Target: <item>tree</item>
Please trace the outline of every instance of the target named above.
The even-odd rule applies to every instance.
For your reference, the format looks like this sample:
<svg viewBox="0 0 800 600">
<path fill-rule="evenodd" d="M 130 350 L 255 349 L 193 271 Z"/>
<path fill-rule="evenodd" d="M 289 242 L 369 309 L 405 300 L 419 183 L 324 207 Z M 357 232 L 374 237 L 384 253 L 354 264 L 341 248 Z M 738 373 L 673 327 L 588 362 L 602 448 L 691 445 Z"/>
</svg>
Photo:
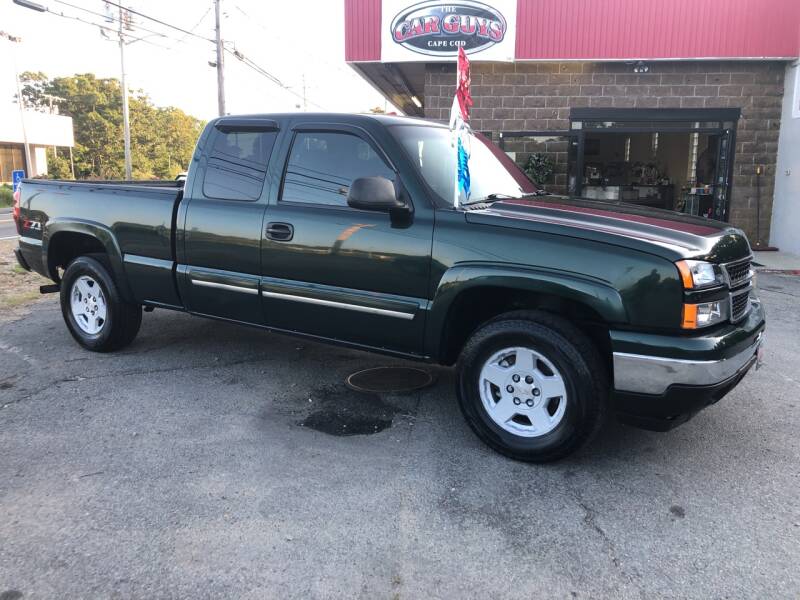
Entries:
<svg viewBox="0 0 800 600">
<path fill-rule="evenodd" d="M 49 104 L 45 97 L 45 88 L 49 83 L 47 76 L 41 72 L 26 72 L 21 75 L 21 90 L 26 108 L 37 110 L 43 110 Z"/>
<path fill-rule="evenodd" d="M 56 179 L 72 179 L 71 165 L 69 157 L 65 150 L 59 152 L 54 148 L 47 148 L 46 152 L 48 169 L 48 177 Z"/>
<path fill-rule="evenodd" d="M 112 78 L 98 78 L 92 73 L 49 79 L 42 73 L 25 72 L 21 75 L 23 97 L 27 106 L 44 110 L 55 97 L 61 114 L 72 117 L 75 136 L 74 158 L 75 174 L 78 179 L 124 179 L 124 155 L 121 94 L 119 81 Z M 173 107 L 157 108 L 143 90 L 134 90 L 129 96 L 133 177 L 140 179 L 172 178 L 188 168 L 195 142 L 205 123 Z M 63 164 L 54 165 L 54 173 L 63 174 Z"/>
</svg>

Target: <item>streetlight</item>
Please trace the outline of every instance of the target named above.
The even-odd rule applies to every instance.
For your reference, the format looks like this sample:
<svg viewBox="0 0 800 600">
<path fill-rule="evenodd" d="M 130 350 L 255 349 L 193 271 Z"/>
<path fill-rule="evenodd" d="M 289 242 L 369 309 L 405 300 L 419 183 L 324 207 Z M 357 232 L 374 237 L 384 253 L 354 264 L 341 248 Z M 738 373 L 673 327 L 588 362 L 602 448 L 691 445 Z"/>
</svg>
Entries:
<svg viewBox="0 0 800 600">
<path fill-rule="evenodd" d="M 19 76 L 17 68 L 15 52 L 13 44 L 22 42 L 20 37 L 11 35 L 4 31 L 0 31 L 0 37 L 7 39 L 9 42 L 12 66 L 14 71 L 18 105 L 20 114 L 20 122 L 22 130 L 26 165 L 27 176 L 33 176 L 32 169 L 32 163 L 29 143 L 28 142 L 25 122 L 24 107 L 23 99 Z"/>
<path fill-rule="evenodd" d="M 33 2 L 29 0 L 13 0 L 14 3 L 20 6 L 34 10 L 38 12 L 45 12 L 47 11 L 46 7 L 40 4 Z"/>
</svg>

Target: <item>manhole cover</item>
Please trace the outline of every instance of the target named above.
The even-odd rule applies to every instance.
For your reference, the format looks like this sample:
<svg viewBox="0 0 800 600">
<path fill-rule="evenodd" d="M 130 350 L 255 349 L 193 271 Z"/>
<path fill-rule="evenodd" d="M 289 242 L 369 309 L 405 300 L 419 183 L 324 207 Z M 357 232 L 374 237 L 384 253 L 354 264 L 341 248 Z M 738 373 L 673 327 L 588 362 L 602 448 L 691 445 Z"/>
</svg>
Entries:
<svg viewBox="0 0 800 600">
<path fill-rule="evenodd" d="M 384 393 L 400 393 L 414 391 L 430 385 L 433 381 L 433 377 L 431 373 L 422 369 L 410 367 L 377 367 L 356 372 L 348 376 L 345 382 L 348 387 L 361 392 Z"/>
</svg>

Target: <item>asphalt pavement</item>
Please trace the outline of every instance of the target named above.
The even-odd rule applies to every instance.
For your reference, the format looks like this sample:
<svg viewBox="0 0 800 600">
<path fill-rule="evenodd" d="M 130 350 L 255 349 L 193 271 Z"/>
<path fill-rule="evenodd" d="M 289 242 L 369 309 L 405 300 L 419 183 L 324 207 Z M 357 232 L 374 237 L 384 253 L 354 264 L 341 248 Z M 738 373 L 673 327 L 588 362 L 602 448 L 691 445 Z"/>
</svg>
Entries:
<svg viewBox="0 0 800 600">
<path fill-rule="evenodd" d="M 0 240 L 5 239 L 9 239 L 17 236 L 16 226 L 13 221 L 10 208 L 0 207 Z"/>
<path fill-rule="evenodd" d="M 800 401 L 800 278 L 769 274 L 758 277 L 769 320 L 766 363 L 723 400 L 671 433 L 651 433 L 609 423 L 591 447 L 559 463 L 542 466 L 513 462 L 484 447 L 466 426 L 455 403 L 451 370 L 435 369 L 436 385 L 408 395 L 362 396 L 342 386 L 345 375 L 364 367 L 402 362 L 163 311 L 146 314 L 139 338 L 126 351 L 102 356 L 81 350 L 66 333 L 54 295 L 38 301 L 26 317 L 0 326 L 0 599 L 41 598 L 797 598 L 800 593 L 799 405 Z M 340 434 L 351 424 L 360 435 L 337 435 L 318 430 L 333 419 Z"/>
</svg>

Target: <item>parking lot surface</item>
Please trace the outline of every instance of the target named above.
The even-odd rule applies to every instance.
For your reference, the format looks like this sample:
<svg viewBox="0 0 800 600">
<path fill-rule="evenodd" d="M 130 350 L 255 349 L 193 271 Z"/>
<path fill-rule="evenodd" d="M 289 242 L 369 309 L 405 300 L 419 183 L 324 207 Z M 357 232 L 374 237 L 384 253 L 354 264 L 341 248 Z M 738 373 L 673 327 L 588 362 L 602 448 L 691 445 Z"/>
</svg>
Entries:
<svg viewBox="0 0 800 600">
<path fill-rule="evenodd" d="M 125 351 L 104 356 L 80 350 L 65 330 L 55 295 L 35 302 L 28 313 L 0 324 L 0 598 L 479 598 L 796 598 L 800 592 L 800 442 L 800 278 L 769 274 L 758 279 L 768 316 L 766 364 L 720 402 L 673 432 L 659 435 L 609 423 L 591 446 L 567 460 L 545 466 L 514 462 L 490 451 L 471 433 L 457 409 L 451 370 L 434 368 L 436 385 L 408 395 L 361 396 L 343 386 L 344 377 L 357 369 L 401 361 L 163 311 L 146 314 L 138 339 Z"/>
</svg>

